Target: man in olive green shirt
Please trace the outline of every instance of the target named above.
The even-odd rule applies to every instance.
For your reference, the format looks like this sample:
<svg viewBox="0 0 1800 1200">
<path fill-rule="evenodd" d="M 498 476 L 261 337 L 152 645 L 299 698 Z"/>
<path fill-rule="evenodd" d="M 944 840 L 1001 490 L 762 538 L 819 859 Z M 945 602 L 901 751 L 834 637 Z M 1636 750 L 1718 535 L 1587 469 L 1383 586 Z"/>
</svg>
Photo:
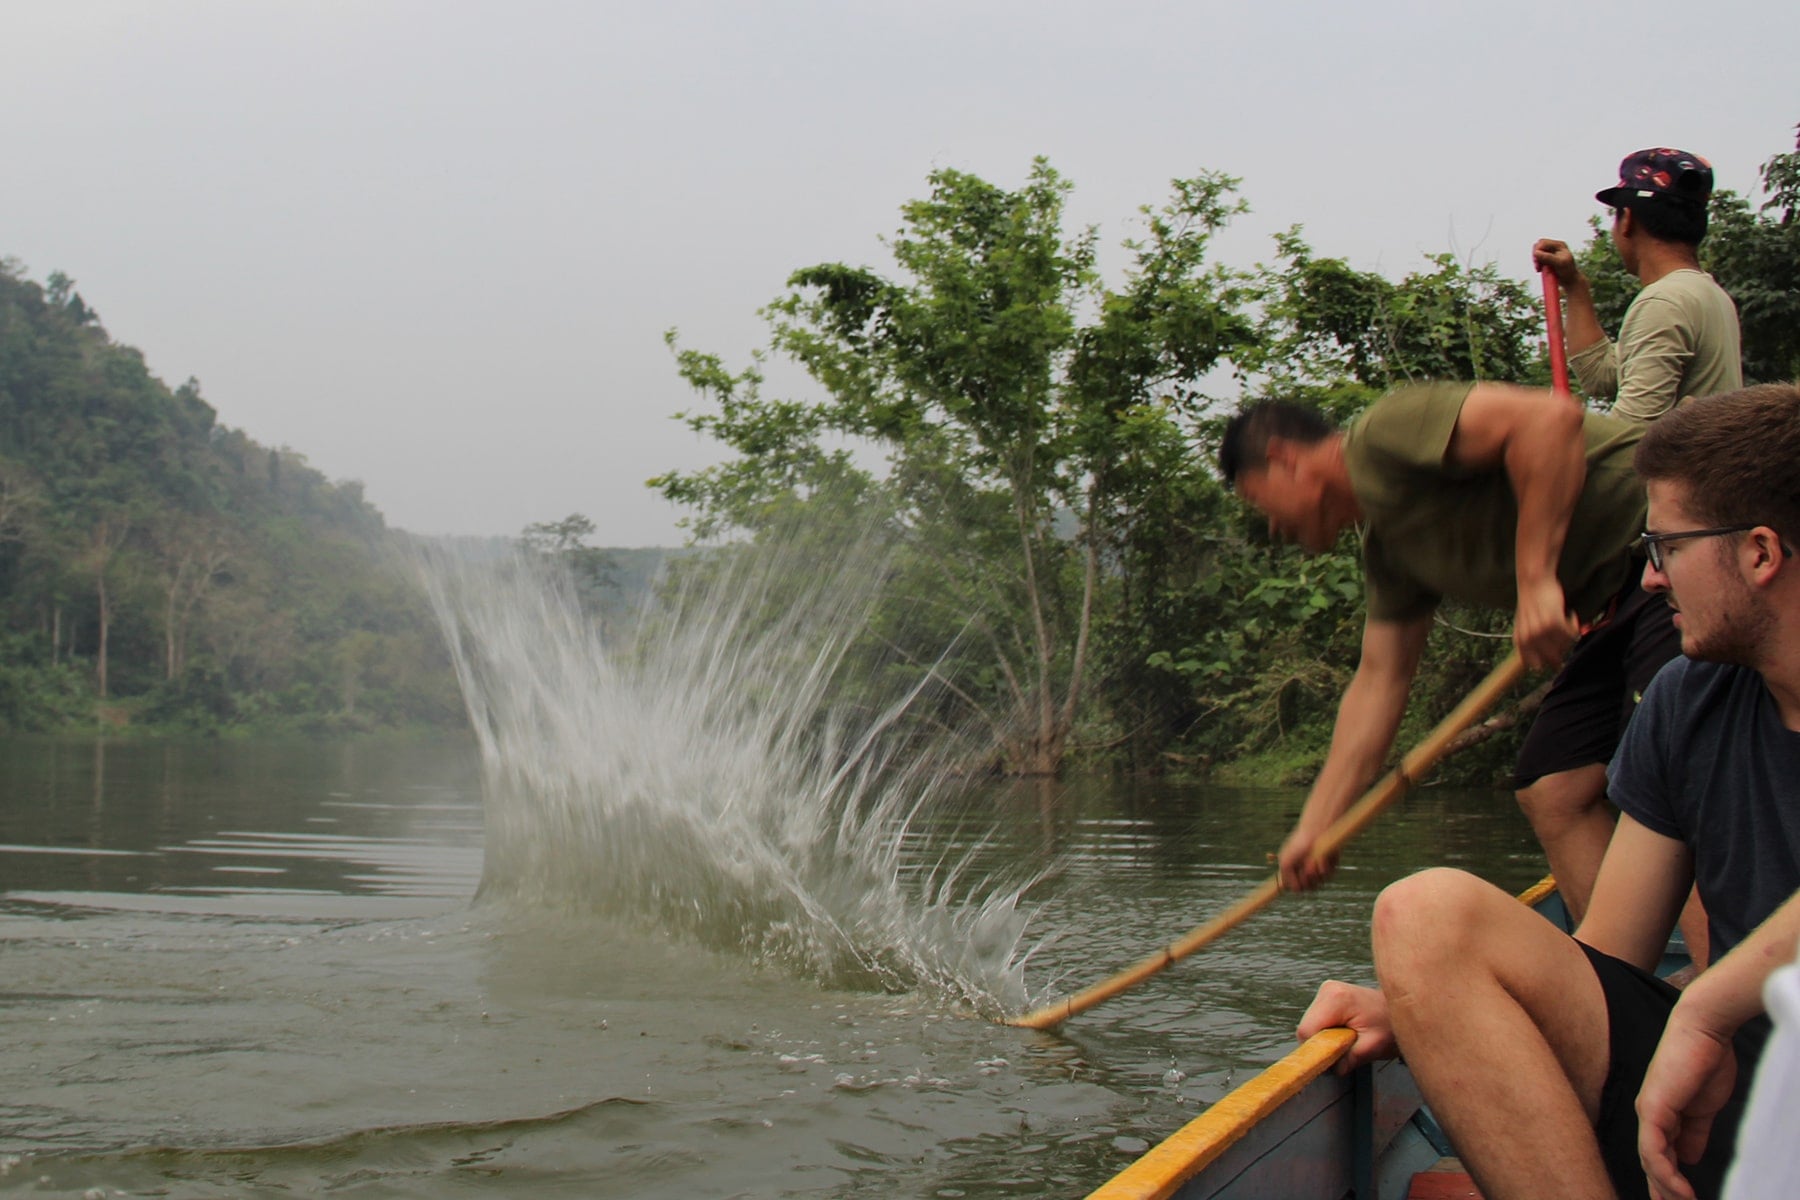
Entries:
<svg viewBox="0 0 1800 1200">
<path fill-rule="evenodd" d="M 1595 196 L 1614 211 L 1611 237 L 1625 267 L 1644 285 L 1626 312 L 1616 346 L 1599 326 L 1588 282 L 1566 243 L 1544 238 L 1533 247 L 1534 266 L 1553 270 L 1566 295 L 1566 334 L 1572 368 L 1589 398 L 1610 403 L 1612 414 L 1641 421 L 1655 420 L 1686 399 L 1736 390 L 1742 386 L 1740 335 L 1736 307 L 1728 294 L 1699 266 L 1698 247 L 1704 236 L 1714 174 L 1704 158 L 1666 147 L 1637 151 L 1621 162 L 1619 183 Z"/>
<path fill-rule="evenodd" d="M 1389 394 L 1359 417 L 1344 434 L 1343 451 L 1348 478 L 1358 500 L 1364 532 L 1362 549 L 1370 618 L 1400 621 L 1430 615 L 1444 598 L 1484 607 L 1513 609 L 1517 595 L 1516 534 L 1520 510 L 1506 472 L 1446 460 L 1471 384 L 1407 386 Z M 1631 455 L 1643 432 L 1642 425 L 1584 413 L 1577 438 L 1586 464 L 1556 569 L 1566 605 L 1586 622 L 1602 614 L 1630 571 L 1631 543 L 1642 533 L 1646 494 L 1631 467 Z"/>
<path fill-rule="evenodd" d="M 1353 523 L 1361 527 L 1368 608 L 1359 665 L 1340 705 L 1328 755 L 1298 823 L 1279 853 L 1282 883 L 1295 891 L 1317 886 L 1335 865 L 1314 856 L 1313 844 L 1380 771 L 1398 728 L 1435 612 L 1442 599 L 1515 610 L 1514 639 L 1528 667 L 1564 666 L 1520 752 L 1518 793 L 1574 914 L 1582 914 L 1613 826 L 1605 794 L 1605 770 L 1638 693 L 1679 647 L 1668 604 L 1642 590 L 1632 545 L 1645 526 L 1646 496 L 1630 462 L 1645 425 L 1590 412 L 1564 394 L 1487 383 L 1429 385 L 1399 389 L 1376 402 L 1346 431 L 1337 430 L 1313 409 L 1275 402 L 1254 406 L 1232 419 L 1221 446 L 1220 467 L 1233 488 L 1268 517 L 1271 533 L 1323 552 Z"/>
</svg>

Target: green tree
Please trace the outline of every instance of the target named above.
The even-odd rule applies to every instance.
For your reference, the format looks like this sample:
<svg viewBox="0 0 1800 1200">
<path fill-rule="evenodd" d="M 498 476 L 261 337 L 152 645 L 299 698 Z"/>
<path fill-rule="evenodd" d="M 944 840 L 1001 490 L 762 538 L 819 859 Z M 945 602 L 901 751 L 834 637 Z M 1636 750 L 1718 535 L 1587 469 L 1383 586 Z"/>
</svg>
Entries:
<svg viewBox="0 0 1800 1200">
<path fill-rule="evenodd" d="M 1441 379 L 1548 382 L 1541 346 L 1545 318 L 1535 299 L 1519 281 L 1502 276 L 1492 262 L 1469 267 L 1450 254 L 1427 255 L 1430 270 L 1410 273 L 1397 283 L 1375 273 L 1357 271 L 1342 259 L 1317 258 L 1296 227 L 1276 237 L 1277 261 L 1260 272 L 1258 293 L 1261 301 L 1260 353 L 1247 364 L 1251 373 L 1263 376 L 1261 391 L 1344 391 L 1346 402 L 1354 411 L 1379 392 L 1404 383 Z"/>
<path fill-rule="evenodd" d="M 1121 288 L 1105 289 L 1096 268 L 1096 231 L 1062 228 L 1068 184 L 1040 159 L 1021 188 L 1009 191 L 963 171 L 934 171 L 928 197 L 904 205 L 902 229 L 889 242 L 898 276 L 831 262 L 795 272 L 788 293 L 766 308 L 771 354 L 798 363 L 825 395 L 814 400 L 765 398 L 762 356 L 735 375 L 716 357 L 676 347 L 679 372 L 713 404 L 683 419 L 738 454 L 715 467 L 653 479 L 666 496 L 697 510 L 689 526 L 701 538 L 736 529 L 765 533 L 822 510 L 884 524 L 903 544 L 894 566 L 893 607 L 934 611 L 964 624 L 964 644 L 981 647 L 953 690 L 987 725 L 1006 770 L 1032 775 L 1059 769 L 1082 702 L 1096 627 L 1120 592 L 1108 574 L 1139 510 L 1172 481 L 1162 473 L 1208 370 L 1252 334 L 1234 278 L 1204 264 L 1210 238 L 1240 207 L 1226 176 L 1177 181 L 1171 203 L 1146 215 L 1147 237 L 1127 244 L 1133 261 Z M 858 464 L 855 444 L 876 446 L 886 457 L 881 475 Z"/>
<path fill-rule="evenodd" d="M 1793 152 L 1777 154 L 1764 163 L 1760 174 L 1766 198 L 1753 209 L 1750 201 L 1727 190 L 1716 195 L 1711 208 L 1708 237 L 1702 245 L 1703 262 L 1735 300 L 1739 310 L 1746 381 L 1776 382 L 1800 379 L 1800 147 Z"/>
<path fill-rule="evenodd" d="M 527 549 L 561 561 L 575 582 L 578 594 L 593 612 L 610 622 L 616 622 L 621 615 L 620 586 L 617 564 L 612 553 L 586 544 L 596 530 L 594 522 L 583 514 L 573 513 L 559 521 L 535 523 L 525 526 L 518 541 Z"/>
<path fill-rule="evenodd" d="M 520 539 L 528 548 L 547 554 L 564 554 L 584 547 L 596 528 L 593 521 L 581 513 L 574 513 L 560 521 L 529 524 L 522 532 Z"/>
</svg>

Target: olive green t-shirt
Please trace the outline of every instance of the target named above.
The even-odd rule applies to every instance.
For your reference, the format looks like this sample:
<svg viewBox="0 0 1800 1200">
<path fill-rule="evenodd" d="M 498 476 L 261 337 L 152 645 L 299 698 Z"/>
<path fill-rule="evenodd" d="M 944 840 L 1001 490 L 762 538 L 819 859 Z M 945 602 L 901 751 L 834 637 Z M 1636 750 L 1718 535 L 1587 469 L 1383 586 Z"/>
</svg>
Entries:
<svg viewBox="0 0 1800 1200">
<path fill-rule="evenodd" d="M 1346 430 L 1344 449 L 1350 481 L 1363 513 L 1363 557 L 1369 618 L 1404 622 L 1431 613 L 1442 599 L 1504 609 L 1516 608 L 1515 560 L 1517 505 L 1505 469 L 1468 470 L 1445 463 L 1453 429 L 1472 384 L 1452 383 L 1403 387 L 1379 399 Z M 1589 412 L 1583 418 L 1588 473 L 1565 538 L 1557 572 L 1569 604 L 1584 621 L 1599 616 L 1628 577 L 1632 543 L 1645 528 L 1645 491 L 1630 462 L 1646 425 Z"/>
</svg>

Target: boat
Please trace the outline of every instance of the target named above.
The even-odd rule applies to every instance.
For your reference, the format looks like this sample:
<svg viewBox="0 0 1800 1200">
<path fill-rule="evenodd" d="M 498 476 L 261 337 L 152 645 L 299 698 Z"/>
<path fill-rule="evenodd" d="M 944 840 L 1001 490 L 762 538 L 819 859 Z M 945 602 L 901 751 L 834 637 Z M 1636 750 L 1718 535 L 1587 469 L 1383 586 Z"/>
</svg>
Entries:
<svg viewBox="0 0 1800 1200">
<path fill-rule="evenodd" d="M 1369 1064 L 1343 1076 L 1330 1071 L 1356 1040 L 1352 1030 L 1340 1028 L 1322 1031 L 1223 1098 L 1089 1195 L 1089 1200 L 1389 1200 L 1463 1200 L 1480 1196 L 1424 1102 L 1410 1072 L 1399 1059 Z M 1551 879 L 1546 879 L 1518 898 L 1566 930 L 1568 915 Z M 1664 975 L 1687 964 L 1679 935 L 1670 944 L 1660 969 Z"/>
</svg>

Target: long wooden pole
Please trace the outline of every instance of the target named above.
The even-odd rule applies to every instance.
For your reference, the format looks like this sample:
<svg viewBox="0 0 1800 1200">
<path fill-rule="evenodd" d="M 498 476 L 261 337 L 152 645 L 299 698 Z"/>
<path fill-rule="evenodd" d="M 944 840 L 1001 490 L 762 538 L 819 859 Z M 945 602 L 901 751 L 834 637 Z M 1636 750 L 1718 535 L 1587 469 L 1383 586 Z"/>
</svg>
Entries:
<svg viewBox="0 0 1800 1200">
<path fill-rule="evenodd" d="M 1525 669 L 1516 648 L 1447 716 L 1401 762 L 1330 826 L 1313 848 L 1316 859 L 1334 858 L 1345 844 L 1362 831 L 1436 765 L 1452 740 L 1476 720 L 1516 683 Z M 1282 891 L 1278 872 L 1228 909 L 1136 965 L 1074 995 L 1008 1022 L 1017 1027 L 1048 1029 L 1140 983 L 1205 946 L 1267 906 Z"/>
</svg>

